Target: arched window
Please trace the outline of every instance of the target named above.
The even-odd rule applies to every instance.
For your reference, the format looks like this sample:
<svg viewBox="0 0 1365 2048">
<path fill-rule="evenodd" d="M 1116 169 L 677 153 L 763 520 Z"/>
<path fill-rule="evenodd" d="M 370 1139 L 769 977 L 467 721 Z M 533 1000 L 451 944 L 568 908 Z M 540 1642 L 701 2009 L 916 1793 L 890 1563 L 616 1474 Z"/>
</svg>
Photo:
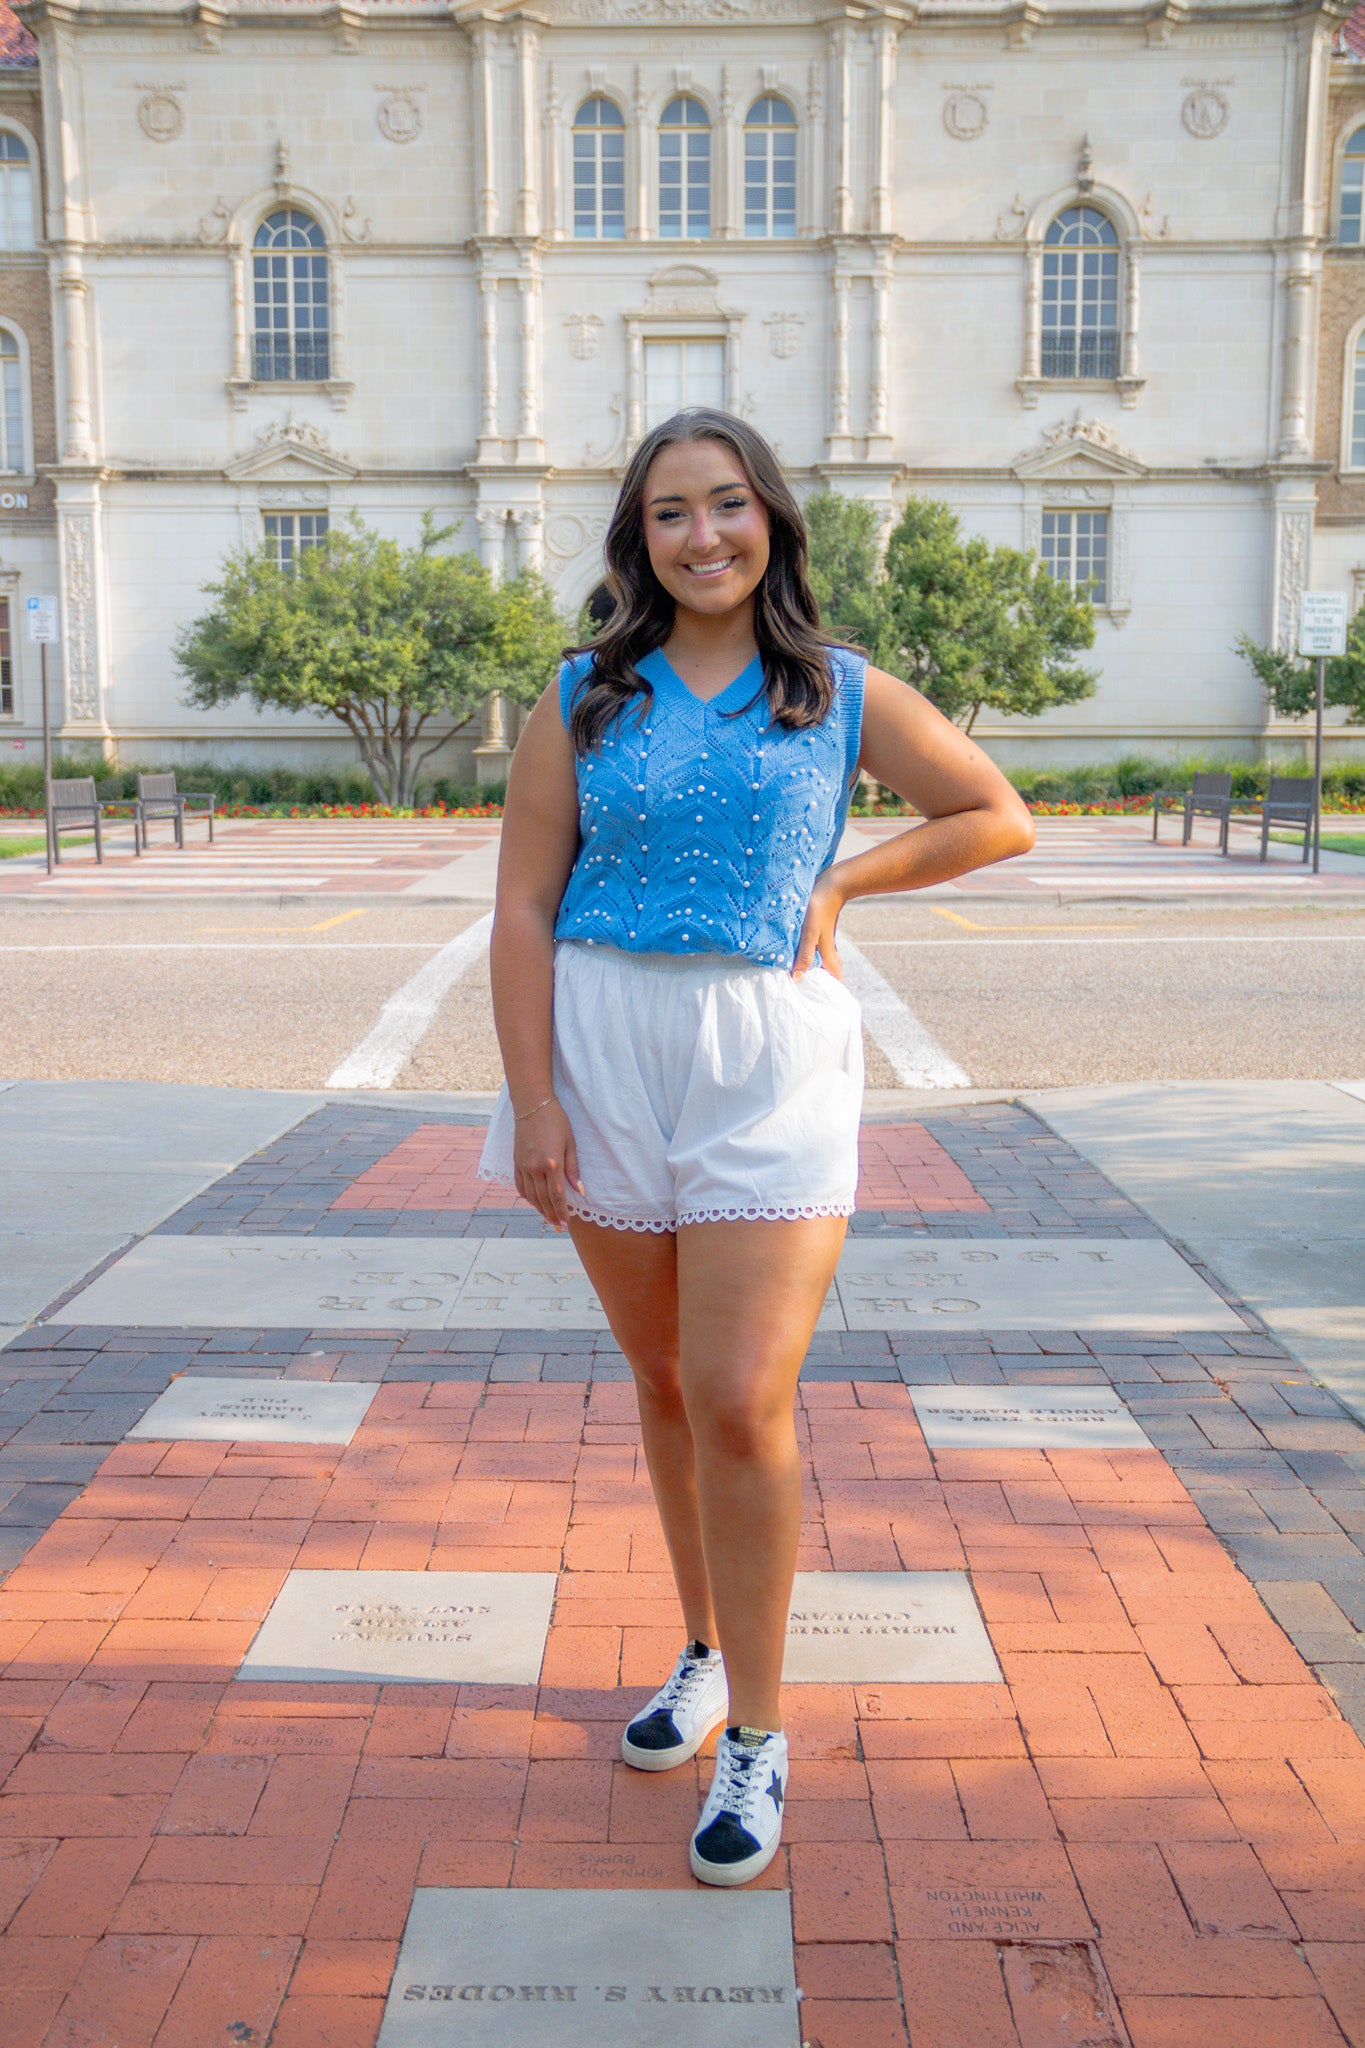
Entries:
<svg viewBox="0 0 1365 2048">
<path fill-rule="evenodd" d="M 665 237 L 704 237 L 710 234 L 711 130 L 704 106 L 689 96 L 678 96 L 665 107 L 659 129 L 659 233 Z"/>
<path fill-rule="evenodd" d="M 781 98 L 770 95 L 758 98 L 749 110 L 745 125 L 745 234 L 753 236 L 784 236 L 796 233 L 796 119 L 791 107 Z"/>
<path fill-rule="evenodd" d="M 1365 470 L 1365 328 L 1355 335 L 1348 360 L 1346 394 L 1347 418 L 1343 452 L 1344 465 L 1352 470 Z"/>
<path fill-rule="evenodd" d="M 24 425 L 23 359 L 18 337 L 7 328 L 0 327 L 0 471 L 23 474 L 27 471 Z"/>
<path fill-rule="evenodd" d="M 32 168 L 27 147 L 20 136 L 9 130 L 0 130 L 0 249 L 27 250 L 35 246 L 33 214 Z"/>
<path fill-rule="evenodd" d="M 1342 163 L 1337 240 L 1340 244 L 1359 245 L 1362 241 L 1362 216 L 1365 197 L 1365 126 L 1354 131 L 1347 143 Z"/>
<path fill-rule="evenodd" d="M 323 231 L 312 217 L 297 208 L 285 207 L 268 214 L 257 230 L 253 247 L 254 316 L 253 377 L 263 381 L 309 381 L 326 379 L 330 373 L 328 256 Z"/>
<path fill-rule="evenodd" d="M 1066 208 L 1048 227 L 1043 249 L 1041 375 L 1053 378 L 1114 378 L 1119 370 L 1119 245 L 1117 232 L 1107 216 L 1094 207 L 1082 204 Z"/>
<path fill-rule="evenodd" d="M 573 196 L 575 237 L 618 239 L 625 235 L 625 131 L 622 113 L 605 96 L 593 96 L 580 105 L 573 127 Z"/>
</svg>

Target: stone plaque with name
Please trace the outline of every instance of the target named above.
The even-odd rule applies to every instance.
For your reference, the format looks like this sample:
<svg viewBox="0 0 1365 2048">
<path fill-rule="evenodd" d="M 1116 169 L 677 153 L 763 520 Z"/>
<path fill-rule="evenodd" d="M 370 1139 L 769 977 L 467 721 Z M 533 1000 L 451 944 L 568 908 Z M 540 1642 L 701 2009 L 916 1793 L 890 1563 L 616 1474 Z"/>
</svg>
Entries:
<svg viewBox="0 0 1365 2048">
<path fill-rule="evenodd" d="M 718 1892 L 420 1888 L 414 1894 L 381 2027 L 380 2048 L 641 2048 L 800 2048 L 799 2009 L 795 1994 L 789 1894 L 774 1890 Z"/>
<path fill-rule="evenodd" d="M 538 1681 L 555 1589 L 552 1573 L 291 1570 L 239 1668 L 238 1679 L 283 1682 L 341 1682 L 534 1684 Z"/>
<path fill-rule="evenodd" d="M 853 1683 L 1000 1683 L 1001 1673 L 966 1573 L 954 1571 L 886 1573 L 801 1573 L 794 1580 L 783 1675 L 786 1682 Z"/>
<path fill-rule="evenodd" d="M 1043 1449 L 1049 1448 L 1148 1449 L 1151 1443 L 1113 1388 L 1092 1386 L 1045 1386 L 1034 1384 L 1014 1388 L 934 1385 L 908 1388 L 927 1444 L 932 1448 Z"/>
<path fill-rule="evenodd" d="M 838 1289 L 849 1329 L 1092 1330 L 1172 1331 L 1246 1329 L 1240 1318 L 1167 1242 L 1158 1239 L 936 1240 L 930 1244 L 883 1238 L 853 1238 L 846 1245 L 838 1271 Z"/>
<path fill-rule="evenodd" d="M 134 1439 L 238 1441 L 288 1443 L 349 1444 L 377 1393 L 377 1385 L 291 1380 L 256 1381 L 183 1375 L 174 1381 L 127 1434 Z"/>
</svg>

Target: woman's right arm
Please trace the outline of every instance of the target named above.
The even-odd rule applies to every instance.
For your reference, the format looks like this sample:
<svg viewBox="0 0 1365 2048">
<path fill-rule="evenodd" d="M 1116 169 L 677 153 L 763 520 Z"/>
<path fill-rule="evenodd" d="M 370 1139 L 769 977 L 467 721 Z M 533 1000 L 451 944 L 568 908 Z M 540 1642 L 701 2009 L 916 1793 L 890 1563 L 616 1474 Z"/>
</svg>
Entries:
<svg viewBox="0 0 1365 2048">
<path fill-rule="evenodd" d="M 543 693 L 519 738 L 510 768 L 499 855 L 495 916 L 490 948 L 494 1018 L 515 1117 L 514 1162 L 516 1190 L 558 1230 L 566 1223 L 565 1179 L 578 1188 L 578 1167 L 568 1120 L 552 1091 L 553 930 L 579 844 L 578 800 L 573 750 L 561 716 L 557 685 Z"/>
</svg>

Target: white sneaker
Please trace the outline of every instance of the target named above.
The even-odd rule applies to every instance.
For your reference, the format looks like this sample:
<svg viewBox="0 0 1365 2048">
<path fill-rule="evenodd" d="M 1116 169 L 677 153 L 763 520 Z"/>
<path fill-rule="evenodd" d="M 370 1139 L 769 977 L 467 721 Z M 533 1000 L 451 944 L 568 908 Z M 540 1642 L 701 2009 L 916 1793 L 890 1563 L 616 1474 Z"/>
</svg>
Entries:
<svg viewBox="0 0 1365 2048">
<path fill-rule="evenodd" d="M 689 1643 L 679 1658 L 672 1676 L 622 1732 L 622 1754 L 627 1764 L 644 1771 L 665 1771 L 685 1762 L 695 1754 L 712 1730 L 724 1722 L 728 1711 L 728 1691 L 722 1656 L 700 1644 Z"/>
<path fill-rule="evenodd" d="M 691 1843 L 690 1862 L 695 1878 L 716 1886 L 740 1886 L 760 1874 L 772 1860 L 780 1844 L 783 1808 L 788 1774 L 788 1747 L 785 1734 L 727 1727 L 717 1746 L 715 1776 Z"/>
</svg>

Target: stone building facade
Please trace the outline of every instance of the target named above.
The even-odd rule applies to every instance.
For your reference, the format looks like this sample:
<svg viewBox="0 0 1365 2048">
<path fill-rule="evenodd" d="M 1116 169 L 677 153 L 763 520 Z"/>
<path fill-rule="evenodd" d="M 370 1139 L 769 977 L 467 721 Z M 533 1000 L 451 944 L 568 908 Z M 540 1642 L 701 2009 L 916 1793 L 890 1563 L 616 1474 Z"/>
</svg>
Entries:
<svg viewBox="0 0 1365 2048">
<path fill-rule="evenodd" d="M 23 759 L 41 728 L 39 650 L 26 641 L 22 617 L 22 596 L 57 591 L 55 492 L 50 472 L 56 457 L 51 302 L 43 216 L 43 119 L 36 46 L 32 37 L 7 10 L 0 14 L 0 759 Z"/>
<path fill-rule="evenodd" d="M 909 492 L 947 498 L 972 532 L 1037 548 L 1056 571 L 1095 588 L 1099 693 L 1042 721 L 996 721 L 977 730 L 1006 759 L 1100 759 L 1129 750 L 1260 750 L 1271 736 L 1259 687 L 1231 648 L 1240 630 L 1284 641 L 1336 513 L 1315 519 L 1328 405 L 1315 341 L 1332 299 L 1333 136 L 1347 118 L 1332 45 L 1345 10 L 1262 1 L 953 0 L 927 7 L 786 0 L 357 0 L 197 0 L 176 16 L 138 0 L 28 0 L 18 11 L 38 43 L 49 163 L 45 232 L 58 337 L 56 494 L 66 648 L 65 741 L 174 760 L 205 752 L 295 761 L 350 749 L 318 722 L 186 710 L 170 644 L 226 550 L 267 537 L 286 556 L 352 510 L 404 538 L 431 507 L 495 568 L 540 565 L 571 611 L 592 587 L 623 457 L 651 419 L 690 399 L 724 403 L 771 436 L 802 492 L 827 481 L 892 515 Z M 495 708 L 485 731 L 453 736 L 440 772 L 501 774 L 509 740 Z"/>
</svg>

